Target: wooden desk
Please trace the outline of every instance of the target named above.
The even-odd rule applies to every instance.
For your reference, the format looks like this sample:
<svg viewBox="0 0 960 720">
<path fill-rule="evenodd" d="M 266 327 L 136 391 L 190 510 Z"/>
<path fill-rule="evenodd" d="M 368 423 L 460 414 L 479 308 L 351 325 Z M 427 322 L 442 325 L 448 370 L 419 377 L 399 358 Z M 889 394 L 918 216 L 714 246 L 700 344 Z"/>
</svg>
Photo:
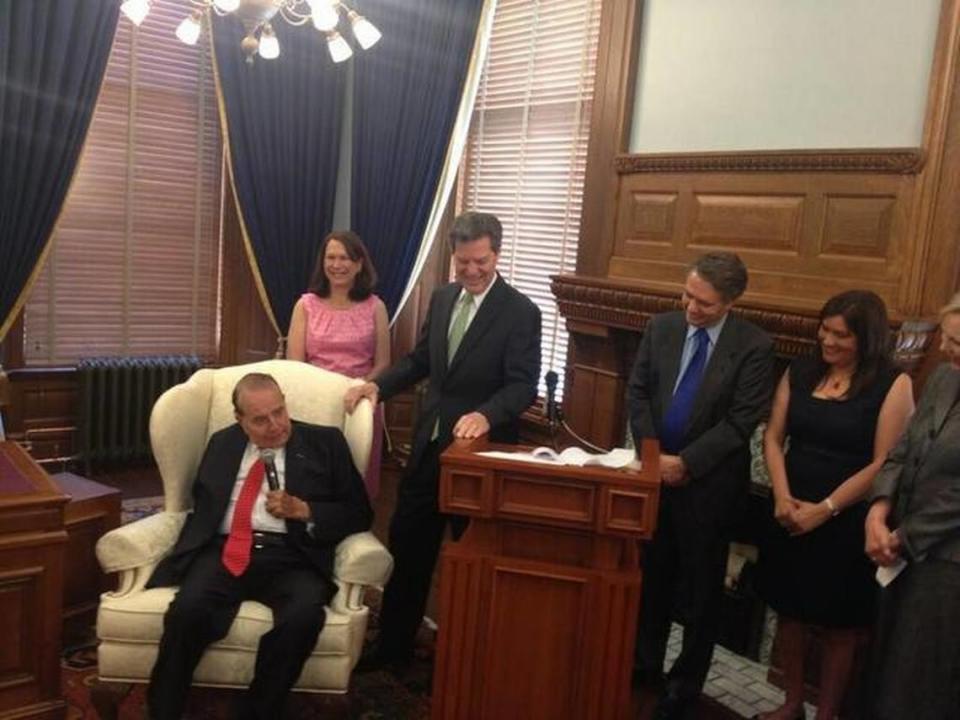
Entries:
<svg viewBox="0 0 960 720">
<path fill-rule="evenodd" d="M 0 639 L 0 720 L 8 718 L 46 720 L 64 718 L 66 708 L 60 692 L 61 616 L 62 611 L 64 550 L 67 537 L 64 527 L 64 508 L 68 499 L 25 451 L 14 442 L 0 442 Z"/>
<path fill-rule="evenodd" d="M 439 629 L 432 701 L 433 720 L 505 718 L 543 719 L 566 718 L 626 720 L 630 713 L 630 682 L 641 586 L 639 540 L 650 539 L 655 528 L 659 498 L 658 446 L 648 441 L 642 448 L 643 469 L 638 472 L 539 464 L 483 457 L 473 454 L 483 449 L 516 451 L 513 446 L 497 446 L 481 441 L 456 441 L 442 454 L 439 503 L 441 512 L 470 516 L 470 526 L 460 541 L 445 543 L 441 557 Z"/>
</svg>

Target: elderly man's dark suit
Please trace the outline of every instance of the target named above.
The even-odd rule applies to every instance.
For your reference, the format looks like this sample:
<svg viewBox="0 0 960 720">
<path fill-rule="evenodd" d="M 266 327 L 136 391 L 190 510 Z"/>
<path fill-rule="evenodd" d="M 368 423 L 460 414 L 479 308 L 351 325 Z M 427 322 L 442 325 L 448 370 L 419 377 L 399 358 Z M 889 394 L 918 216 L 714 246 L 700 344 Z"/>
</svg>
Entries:
<svg viewBox="0 0 960 720">
<path fill-rule="evenodd" d="M 870 501 L 888 497 L 892 507 L 887 524 L 901 535 L 902 555 L 909 562 L 901 575 L 882 591 L 875 643 L 875 665 L 871 701 L 877 703 L 876 713 L 868 716 L 889 720 L 908 717 L 920 720 L 955 718 L 960 714 L 960 690 L 957 685 L 958 659 L 949 649 L 960 646 L 957 607 L 960 590 L 960 371 L 944 362 L 929 379 L 911 422 L 874 480 Z M 931 627 L 939 627 L 932 638 Z"/>
<path fill-rule="evenodd" d="M 348 535 L 369 529 L 373 512 L 341 430 L 293 421 L 285 452 L 284 490 L 309 504 L 313 523 L 310 533 L 305 522 L 287 519 L 287 534 L 279 547 L 252 550 L 250 566 L 237 582 L 225 576 L 220 560 L 224 540 L 220 529 L 249 439 L 238 423 L 211 435 L 192 487 L 194 506 L 171 553 L 161 561 L 148 582 L 148 587 L 181 585 L 164 619 L 164 633 L 150 685 L 149 702 L 152 717 L 179 717 L 189 681 L 206 647 L 226 635 L 242 599 L 257 599 L 274 611 L 274 628 L 261 638 L 247 712 L 250 717 L 275 718 L 315 644 L 325 618 L 324 607 L 337 591 L 331 577 L 335 546 Z"/>
<path fill-rule="evenodd" d="M 540 368 L 541 317 L 536 305 L 498 276 L 473 318 L 453 358 L 448 360 L 448 335 L 453 309 L 462 289 L 457 282 L 444 286 L 433 293 L 425 325 L 413 351 L 375 379 L 384 400 L 424 379 L 429 382 L 416 424 L 408 471 L 402 479 L 390 530 L 390 547 L 396 566 L 384 596 L 379 651 L 385 659 L 406 660 L 411 652 L 415 633 L 421 622 L 432 575 L 447 519 L 437 510 L 438 456 L 451 441 L 453 428 L 461 416 L 478 410 L 490 423 L 489 439 L 501 442 L 517 442 L 519 415 L 535 400 Z M 461 521 L 453 525 L 458 538 L 466 524 Z"/>
<path fill-rule="evenodd" d="M 651 543 L 645 548 L 643 592 L 637 649 L 638 669 L 650 679 L 660 676 L 671 618 L 678 617 L 685 625 L 683 648 L 668 677 L 668 690 L 686 698 L 698 694 L 707 674 L 715 640 L 730 529 L 745 498 L 749 480 L 749 439 L 759 421 L 767 414 L 772 391 L 772 341 L 763 331 L 748 322 L 729 314 L 704 371 L 679 453 L 687 468 L 690 482 L 680 487 L 662 487 L 657 530 Z M 683 311 L 654 316 L 644 333 L 628 385 L 628 405 L 633 438 L 638 445 L 644 438 L 659 438 L 663 419 L 670 405 L 678 376 L 688 327 Z"/>
</svg>

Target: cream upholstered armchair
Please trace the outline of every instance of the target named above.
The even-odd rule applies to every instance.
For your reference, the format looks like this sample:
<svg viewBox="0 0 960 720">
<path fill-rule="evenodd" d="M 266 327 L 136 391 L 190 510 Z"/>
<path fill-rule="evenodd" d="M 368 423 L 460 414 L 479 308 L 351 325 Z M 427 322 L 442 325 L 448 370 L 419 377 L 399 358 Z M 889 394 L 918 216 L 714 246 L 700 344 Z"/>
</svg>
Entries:
<svg viewBox="0 0 960 720">
<path fill-rule="evenodd" d="M 104 535 L 97 544 L 97 556 L 105 571 L 120 573 L 118 590 L 101 595 L 97 624 L 100 681 L 116 683 L 148 681 L 162 632 L 164 614 L 175 593 L 175 588 L 144 588 L 158 561 L 172 549 L 191 506 L 191 484 L 210 434 L 234 422 L 231 394 L 235 383 L 247 372 L 267 372 L 277 380 L 285 395 L 291 417 L 316 424 L 339 427 L 345 435 L 355 463 L 362 474 L 367 464 L 373 429 L 372 409 L 366 401 L 351 415 L 344 413 L 342 400 L 347 388 L 359 382 L 300 362 L 274 360 L 195 373 L 188 381 L 169 390 L 156 401 L 150 420 L 151 445 L 164 483 L 165 511 L 124 526 Z M 392 557 L 369 531 L 347 537 L 337 548 L 333 575 L 340 589 L 327 610 L 326 624 L 294 690 L 345 694 L 352 669 L 359 658 L 368 621 L 368 611 L 362 602 L 365 586 L 384 586 L 392 568 Z M 246 687 L 251 682 L 259 637 L 271 628 L 272 618 L 269 609 L 257 602 L 244 602 L 227 636 L 209 647 L 194 675 L 194 684 L 224 687 Z"/>
</svg>

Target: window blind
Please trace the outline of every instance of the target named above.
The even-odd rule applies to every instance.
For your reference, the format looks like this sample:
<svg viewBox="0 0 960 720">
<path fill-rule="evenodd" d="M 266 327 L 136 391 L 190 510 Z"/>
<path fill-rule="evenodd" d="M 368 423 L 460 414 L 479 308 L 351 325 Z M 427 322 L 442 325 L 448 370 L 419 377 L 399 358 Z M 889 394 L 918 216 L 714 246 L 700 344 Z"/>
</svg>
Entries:
<svg viewBox="0 0 960 720">
<path fill-rule="evenodd" d="M 504 225 L 504 241 L 498 267 L 504 277 L 538 304 L 543 315 L 543 371 L 557 369 L 562 385 L 567 353 L 567 335 L 550 290 L 550 274 L 575 272 L 600 20 L 601 0 L 498 0 L 489 52 L 480 85 L 458 189 L 458 208 L 494 212 Z"/>
<path fill-rule="evenodd" d="M 190 48 L 174 36 L 176 26 L 190 11 L 190 0 L 154 0 L 148 17 L 138 29 L 121 14 L 103 85 L 81 158 L 54 235 L 48 259 L 26 305 L 24 320 L 24 357 L 28 365 L 70 364 L 84 356 L 195 353 L 211 359 L 215 354 L 216 334 L 221 154 L 214 81 L 207 39 Z"/>
</svg>

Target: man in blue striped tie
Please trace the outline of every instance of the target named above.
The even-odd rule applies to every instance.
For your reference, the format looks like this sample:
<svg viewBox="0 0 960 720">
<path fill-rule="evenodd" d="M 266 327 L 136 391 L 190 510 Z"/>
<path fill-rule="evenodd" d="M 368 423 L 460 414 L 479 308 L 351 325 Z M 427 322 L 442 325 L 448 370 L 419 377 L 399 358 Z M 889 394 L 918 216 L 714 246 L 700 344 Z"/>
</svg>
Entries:
<svg viewBox="0 0 960 720">
<path fill-rule="evenodd" d="M 657 438 L 661 444 L 660 469 L 663 483 L 656 535 L 645 549 L 643 594 L 636 652 L 635 680 L 655 686 L 661 694 L 653 716 L 658 720 L 695 718 L 697 700 L 708 670 L 717 633 L 728 546 L 735 516 L 745 497 L 749 481 L 749 440 L 757 424 L 767 413 L 773 387 L 772 341 L 761 329 L 729 312 L 747 286 L 747 269 L 735 253 L 713 252 L 700 257 L 687 269 L 682 298 L 683 310 L 653 316 L 642 338 L 627 390 L 632 435 L 638 447 L 644 438 Z M 671 620 L 675 617 L 684 625 L 682 651 L 665 677 L 662 673 Z"/>
</svg>

